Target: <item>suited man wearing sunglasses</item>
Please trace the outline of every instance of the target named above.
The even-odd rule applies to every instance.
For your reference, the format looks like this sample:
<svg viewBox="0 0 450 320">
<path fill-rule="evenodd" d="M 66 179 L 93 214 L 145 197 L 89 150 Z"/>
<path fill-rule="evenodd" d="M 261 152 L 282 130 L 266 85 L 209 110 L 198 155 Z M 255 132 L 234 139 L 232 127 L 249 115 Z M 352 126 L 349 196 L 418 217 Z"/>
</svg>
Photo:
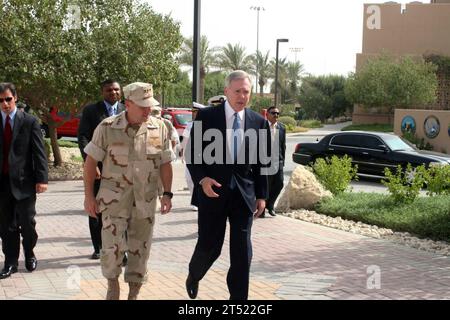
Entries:
<svg viewBox="0 0 450 320">
<path fill-rule="evenodd" d="M 273 106 L 268 109 L 267 114 L 267 118 L 269 122 L 271 139 L 273 147 L 279 148 L 277 163 L 278 161 L 278 169 L 276 173 L 272 175 L 268 175 L 268 188 L 269 196 L 267 200 L 266 207 L 268 213 L 272 216 L 276 216 L 274 209 L 275 203 L 280 193 L 283 188 L 284 182 L 284 175 L 283 170 L 285 158 L 286 144 L 286 130 L 284 125 L 278 121 L 279 116 L 280 112 L 278 108 Z M 265 213 L 261 214 L 261 218 L 265 218 Z"/>
<path fill-rule="evenodd" d="M 18 111 L 16 106 L 17 98 L 16 89 L 13 83 L 0 83 L 1 128 L 0 133 L 0 166 L 1 170 L 0 181 L 0 234 L 2 241 L 2 248 L 5 258 L 4 267 L 0 272 L 0 279 L 7 278 L 18 271 L 18 260 L 20 252 L 20 235 L 22 235 L 26 269 L 31 272 L 35 270 L 38 262 L 33 251 L 37 241 L 38 235 L 35 228 L 36 224 L 35 215 L 36 193 L 41 193 L 47 191 L 48 175 L 48 164 L 39 122 L 36 118 L 24 112 Z"/>
</svg>

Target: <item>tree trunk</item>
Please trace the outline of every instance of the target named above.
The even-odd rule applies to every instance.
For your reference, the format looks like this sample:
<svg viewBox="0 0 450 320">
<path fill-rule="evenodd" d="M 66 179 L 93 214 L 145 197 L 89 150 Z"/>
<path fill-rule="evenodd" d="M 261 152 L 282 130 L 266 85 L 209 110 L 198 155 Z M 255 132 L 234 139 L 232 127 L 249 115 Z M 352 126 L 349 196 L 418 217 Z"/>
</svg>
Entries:
<svg viewBox="0 0 450 320">
<path fill-rule="evenodd" d="M 57 132 L 54 121 L 50 120 L 49 122 L 48 120 L 48 125 L 50 141 L 54 158 L 54 167 L 61 166 L 63 162 L 60 150 L 58 143 L 57 134 Z"/>
<path fill-rule="evenodd" d="M 260 89 L 260 96 L 263 97 L 264 86 L 265 82 L 260 78 L 258 82 Z"/>
</svg>

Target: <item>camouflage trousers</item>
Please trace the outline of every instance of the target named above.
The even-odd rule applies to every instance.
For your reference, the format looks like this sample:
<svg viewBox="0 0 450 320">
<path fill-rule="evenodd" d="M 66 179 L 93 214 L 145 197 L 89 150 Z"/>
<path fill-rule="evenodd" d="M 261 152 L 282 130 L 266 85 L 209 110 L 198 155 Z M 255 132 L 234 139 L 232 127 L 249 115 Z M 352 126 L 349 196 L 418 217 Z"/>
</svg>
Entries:
<svg viewBox="0 0 450 320">
<path fill-rule="evenodd" d="M 103 224 L 102 235 L 101 266 L 104 277 L 108 279 L 118 278 L 122 271 L 122 263 L 125 252 L 128 252 L 128 263 L 125 269 L 125 282 L 145 283 L 147 279 L 147 264 L 149 257 L 153 233 L 154 219 L 154 214 L 147 218 L 137 218 L 136 209 L 134 206 L 131 210 L 129 218 L 119 217 L 109 214 L 107 210 L 102 213 L 102 220 Z"/>
</svg>

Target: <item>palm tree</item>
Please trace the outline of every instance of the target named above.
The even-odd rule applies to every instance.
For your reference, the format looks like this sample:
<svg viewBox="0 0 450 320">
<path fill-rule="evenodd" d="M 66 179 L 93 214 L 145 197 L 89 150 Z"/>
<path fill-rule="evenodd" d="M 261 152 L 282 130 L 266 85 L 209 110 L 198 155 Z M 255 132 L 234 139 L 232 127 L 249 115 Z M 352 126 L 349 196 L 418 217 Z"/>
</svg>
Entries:
<svg viewBox="0 0 450 320">
<path fill-rule="evenodd" d="M 287 65 L 287 73 L 288 87 L 290 88 L 286 88 L 284 89 L 289 91 L 289 95 L 291 99 L 296 97 L 298 92 L 298 87 L 300 83 L 302 77 L 304 73 L 305 72 L 304 67 L 300 62 L 296 61 L 297 62 L 289 62 Z"/>
<path fill-rule="evenodd" d="M 263 94 L 264 87 L 267 83 L 268 79 L 273 77 L 273 67 L 269 57 L 270 52 L 268 51 L 264 56 L 259 50 L 256 54 L 251 56 L 252 64 L 252 68 L 251 73 L 258 76 L 258 83 L 261 97 Z"/>
<path fill-rule="evenodd" d="M 287 85 L 288 74 L 287 71 L 287 58 L 282 58 L 284 59 L 279 59 L 278 64 L 278 87 L 277 91 L 279 97 L 284 92 Z M 275 71 L 276 66 L 276 59 L 274 58 L 271 63 L 272 67 L 272 71 L 275 76 L 276 70 Z M 275 80 L 271 85 L 271 92 L 275 93 Z M 278 101 L 282 101 L 280 100 L 278 99 Z"/>
<path fill-rule="evenodd" d="M 239 44 L 233 45 L 229 43 L 220 49 L 221 51 L 217 57 L 217 66 L 225 70 L 230 71 L 238 70 L 249 71 L 251 68 L 251 61 L 250 57 L 246 55 L 245 48 Z"/>
<path fill-rule="evenodd" d="M 210 67 L 216 64 L 216 58 L 215 53 L 216 49 L 209 47 L 209 42 L 206 36 L 202 36 L 200 43 L 200 92 L 199 103 L 203 103 L 204 99 L 205 77 L 208 72 Z M 186 65 L 193 66 L 193 38 L 188 38 L 190 39 L 185 39 L 184 43 L 181 49 L 181 52 L 177 60 L 182 64 Z"/>
</svg>

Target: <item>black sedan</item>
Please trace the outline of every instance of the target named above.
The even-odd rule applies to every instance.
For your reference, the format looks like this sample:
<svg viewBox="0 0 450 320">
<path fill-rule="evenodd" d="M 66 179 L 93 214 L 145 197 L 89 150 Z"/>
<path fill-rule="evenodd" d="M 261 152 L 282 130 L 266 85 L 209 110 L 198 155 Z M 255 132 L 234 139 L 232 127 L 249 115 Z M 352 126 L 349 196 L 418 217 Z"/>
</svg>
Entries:
<svg viewBox="0 0 450 320">
<path fill-rule="evenodd" d="M 318 158 L 330 157 L 334 155 L 341 156 L 347 155 L 352 158 L 352 163 L 358 165 L 358 173 L 363 174 L 380 176 L 384 176 L 384 169 L 387 168 L 393 169 L 400 165 L 405 168 L 408 162 L 414 167 L 424 164 L 427 166 L 431 163 L 450 164 L 450 155 L 434 152 L 419 150 L 406 141 L 394 134 L 356 131 L 348 131 L 329 134 L 316 143 L 298 143 L 293 154 L 293 161 L 303 165 L 307 165 L 313 162 Z"/>
</svg>

